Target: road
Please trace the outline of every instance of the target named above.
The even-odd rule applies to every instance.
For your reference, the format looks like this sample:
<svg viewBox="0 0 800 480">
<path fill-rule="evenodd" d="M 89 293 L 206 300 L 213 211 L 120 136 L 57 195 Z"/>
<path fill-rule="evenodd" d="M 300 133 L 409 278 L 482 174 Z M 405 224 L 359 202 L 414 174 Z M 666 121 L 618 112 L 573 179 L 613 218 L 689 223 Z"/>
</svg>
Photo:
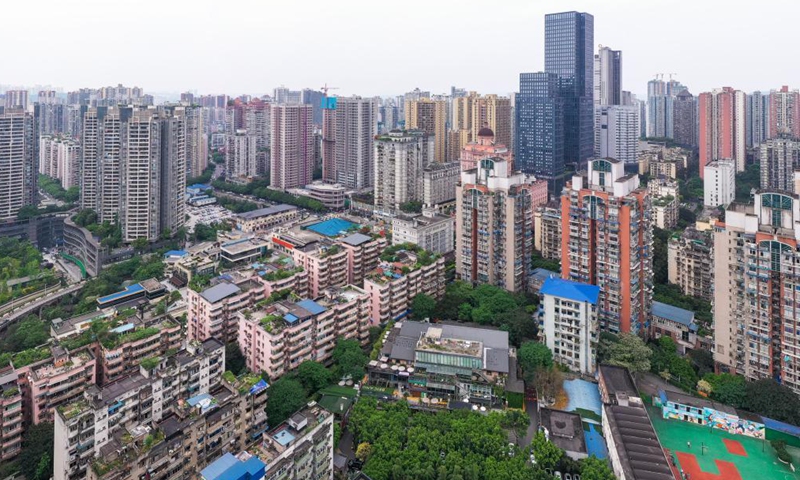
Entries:
<svg viewBox="0 0 800 480">
<path fill-rule="evenodd" d="M 525 436 L 521 444 L 518 441 L 518 445 L 522 447 L 528 446 L 532 441 L 534 436 L 538 429 L 539 419 L 537 402 L 526 398 L 525 405 L 526 412 L 531 420 Z"/>
<path fill-rule="evenodd" d="M 0 319 L 0 330 L 4 330 L 10 324 L 36 311 L 40 308 L 53 302 L 58 300 L 64 296 L 69 295 L 79 290 L 84 286 L 84 282 L 80 282 L 62 289 L 54 291 L 40 298 L 28 303 L 23 306 L 3 315 Z"/>
</svg>

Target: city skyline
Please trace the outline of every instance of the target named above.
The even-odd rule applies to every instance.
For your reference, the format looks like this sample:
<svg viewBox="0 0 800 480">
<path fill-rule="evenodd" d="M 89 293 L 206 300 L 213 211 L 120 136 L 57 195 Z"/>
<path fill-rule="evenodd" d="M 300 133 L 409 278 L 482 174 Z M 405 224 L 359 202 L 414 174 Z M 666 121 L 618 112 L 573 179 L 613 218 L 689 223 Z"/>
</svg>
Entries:
<svg viewBox="0 0 800 480">
<path fill-rule="evenodd" d="M 66 91 L 84 87 L 133 83 L 152 93 L 173 94 L 188 90 L 202 93 L 265 94 L 281 84 L 294 89 L 309 87 L 316 89 L 326 84 L 341 87 L 335 94 L 371 96 L 399 94 L 418 86 L 434 93 L 445 93 L 451 85 L 486 93 L 508 94 L 517 90 L 519 72 L 535 71 L 543 66 L 544 14 L 572 10 L 589 12 L 596 18 L 595 49 L 601 44 L 625 52 L 623 87 L 643 97 L 647 82 L 657 73 L 677 72 L 676 78 L 694 93 L 729 84 L 744 91 L 765 90 L 792 83 L 799 72 L 790 62 L 781 61 L 779 49 L 760 49 L 751 40 L 759 31 L 747 9 L 734 9 L 722 1 L 662 3 L 663 10 L 651 3 L 617 0 L 600 4 L 584 0 L 534 3 L 505 2 L 492 5 L 492 15 L 486 15 L 486 5 L 479 2 L 408 2 L 388 16 L 373 15 L 370 3 L 349 0 L 333 9 L 320 2 L 307 1 L 305 11 L 319 14 L 298 15 L 296 4 L 269 5 L 243 0 L 223 9 L 208 1 L 193 2 L 190 9 L 180 2 L 118 2 L 117 7 L 98 9 L 96 0 L 81 0 L 67 4 L 41 0 L 30 4 L 6 6 L 9 18 L 24 18 L 27 12 L 36 11 L 35 24 L 51 38 L 59 38 L 59 51 L 74 51 L 92 43 L 92 55 L 100 61 L 75 69 L 74 56 L 55 54 L 49 43 L 30 41 L 6 52 L 6 65 L 24 65 L 3 76 L 2 84 L 29 86 L 50 84 Z M 785 15 L 775 17 L 764 31 L 774 44 L 790 43 L 792 10 L 800 11 L 800 6 L 781 0 L 773 3 L 784 8 Z M 430 54 L 413 56 L 415 68 L 400 76 L 393 62 L 374 62 L 392 53 L 415 50 Z M 136 41 L 96 42 L 104 24 L 113 25 L 115 30 L 135 32 Z M 23 35 L 31 22 L 9 22 L 0 33 L 0 40 L 8 44 Z M 239 68 L 211 76 L 207 69 L 215 57 Z M 470 68 L 475 58 L 492 57 L 493 68 L 481 71 Z M 763 61 L 758 70 L 741 68 L 741 59 L 758 55 Z M 306 31 L 305 39 L 288 44 L 282 39 L 299 28 Z M 725 26 L 747 24 L 749 36 L 740 35 Z M 176 58 L 173 46 L 180 47 L 183 66 L 171 70 Z M 394 28 L 403 42 L 380 41 Z M 152 14 L 149 24 L 141 15 L 130 15 L 132 8 Z M 141 52 L 147 51 L 150 68 L 142 69 Z M 458 35 L 460 31 L 477 29 L 481 35 Z M 335 29 L 343 22 L 356 22 L 353 28 Z M 76 10 L 91 10 L 91 15 L 74 15 Z M 668 25 L 681 25 L 678 37 Z M 426 22 L 412 22 L 424 11 Z M 171 19 L 176 20 L 168 30 L 162 26 Z M 659 22 L 650 21 L 657 10 Z M 47 58 L 48 62 L 33 62 L 37 58 Z M 438 50 L 429 48 L 433 38 Z M 703 56 L 703 49 L 714 52 Z"/>
</svg>

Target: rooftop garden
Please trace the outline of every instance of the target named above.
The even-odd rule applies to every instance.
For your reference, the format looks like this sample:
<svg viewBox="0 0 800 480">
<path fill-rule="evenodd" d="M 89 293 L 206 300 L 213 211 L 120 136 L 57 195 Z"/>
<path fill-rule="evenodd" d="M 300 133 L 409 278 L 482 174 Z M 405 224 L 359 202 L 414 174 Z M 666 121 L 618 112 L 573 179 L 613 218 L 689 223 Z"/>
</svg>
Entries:
<svg viewBox="0 0 800 480">
<path fill-rule="evenodd" d="M 3 398 L 9 398 L 19 393 L 19 388 L 17 387 L 10 387 L 12 388 L 5 389 L 2 394 Z"/>
<path fill-rule="evenodd" d="M 159 430 L 155 432 L 147 435 L 144 439 L 142 445 L 143 451 L 148 451 L 154 446 L 163 441 L 165 437 L 163 432 Z"/>
<path fill-rule="evenodd" d="M 405 252 L 413 253 L 416 258 L 416 262 L 413 267 L 409 266 L 409 271 L 415 269 L 433 264 L 441 255 L 426 250 L 412 243 L 403 243 L 385 248 L 380 257 L 383 262 L 397 262 L 402 260 L 399 255 L 400 253 Z"/>
<path fill-rule="evenodd" d="M 57 407 L 59 412 L 68 420 L 73 418 L 83 412 L 87 408 L 87 404 L 82 400 L 78 401 L 70 404 Z"/>
<path fill-rule="evenodd" d="M 326 249 L 320 254 L 320 258 L 326 258 L 337 254 L 341 252 L 342 248 L 338 245 L 332 245 L 332 246 Z"/>
<path fill-rule="evenodd" d="M 123 467 L 123 462 L 121 458 L 114 459 L 116 460 L 106 462 L 102 459 L 95 460 L 92 464 L 92 468 L 95 473 L 98 477 L 101 477 L 113 470 L 119 469 Z"/>
<path fill-rule="evenodd" d="M 260 326 L 267 332 L 272 334 L 274 330 L 278 330 L 282 326 L 283 318 L 279 315 L 271 314 L 264 317 L 260 320 Z"/>
<path fill-rule="evenodd" d="M 140 363 L 140 366 L 145 369 L 145 370 L 150 371 L 157 367 L 159 363 L 160 362 L 158 358 L 154 357 L 144 358 Z"/>
<path fill-rule="evenodd" d="M 222 376 L 224 380 L 232 385 L 236 383 L 236 377 L 232 371 L 228 370 L 224 372 Z"/>
<path fill-rule="evenodd" d="M 267 281 L 276 281 L 286 279 L 294 275 L 303 271 L 303 267 L 295 267 L 288 269 L 281 269 L 269 272 L 265 274 L 263 278 Z"/>
<path fill-rule="evenodd" d="M 134 342 L 156 335 L 160 333 L 160 329 L 156 327 L 150 327 L 142 329 L 136 330 L 122 334 L 112 333 L 108 333 L 106 337 L 100 340 L 102 345 L 107 349 L 113 349 L 125 343 Z"/>
<path fill-rule="evenodd" d="M 4 353 L 0 354 L 0 366 L 5 366 L 12 362 L 15 368 L 19 368 L 47 359 L 52 355 L 49 347 L 30 348 L 17 353 Z"/>
<path fill-rule="evenodd" d="M 671 195 L 666 195 L 668 196 L 658 197 L 654 197 L 652 201 L 652 205 L 657 207 L 661 207 L 666 206 L 673 202 L 676 198 Z"/>
</svg>

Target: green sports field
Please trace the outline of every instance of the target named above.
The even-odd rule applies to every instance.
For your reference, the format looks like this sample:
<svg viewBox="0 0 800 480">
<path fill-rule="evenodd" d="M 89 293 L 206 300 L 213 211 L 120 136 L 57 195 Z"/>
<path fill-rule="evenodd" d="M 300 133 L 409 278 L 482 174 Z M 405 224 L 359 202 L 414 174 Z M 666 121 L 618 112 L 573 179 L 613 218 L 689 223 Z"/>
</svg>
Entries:
<svg viewBox="0 0 800 480">
<path fill-rule="evenodd" d="M 663 447 L 669 451 L 680 467 L 691 474 L 691 480 L 735 480 L 733 469 L 724 464 L 721 472 L 717 461 L 730 462 L 738 472 L 741 479 L 785 480 L 792 479 L 800 479 L 800 472 L 794 473 L 785 465 L 779 462 L 768 441 L 740 435 L 734 435 L 715 429 L 677 420 L 664 420 L 659 409 L 649 406 L 648 412 Z M 729 440 L 729 445 L 737 446 L 735 441 L 743 447 L 745 455 L 731 454 L 725 440 Z M 800 450 L 790 447 L 786 447 L 794 459 L 796 468 L 800 467 Z M 696 461 L 699 472 L 691 464 L 691 454 Z M 687 447 L 687 442 L 691 442 L 691 448 Z M 684 462 L 680 462 L 680 457 L 684 457 Z"/>
</svg>

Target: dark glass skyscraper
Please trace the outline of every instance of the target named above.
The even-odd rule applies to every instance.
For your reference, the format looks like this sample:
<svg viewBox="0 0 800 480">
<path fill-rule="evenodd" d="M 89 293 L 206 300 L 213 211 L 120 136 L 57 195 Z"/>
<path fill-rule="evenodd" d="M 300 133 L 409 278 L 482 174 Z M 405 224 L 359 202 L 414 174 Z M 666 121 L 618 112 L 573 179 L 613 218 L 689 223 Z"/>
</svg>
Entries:
<svg viewBox="0 0 800 480">
<path fill-rule="evenodd" d="M 594 88 L 594 55 L 593 16 L 587 13 L 566 12 L 545 15 L 545 73 L 522 74 L 520 78 L 520 92 L 517 98 L 517 116 L 516 155 L 517 163 L 524 172 L 536 174 L 551 181 L 551 193 L 558 193 L 568 164 L 580 169 L 592 156 L 594 144 L 593 92 Z"/>
</svg>

